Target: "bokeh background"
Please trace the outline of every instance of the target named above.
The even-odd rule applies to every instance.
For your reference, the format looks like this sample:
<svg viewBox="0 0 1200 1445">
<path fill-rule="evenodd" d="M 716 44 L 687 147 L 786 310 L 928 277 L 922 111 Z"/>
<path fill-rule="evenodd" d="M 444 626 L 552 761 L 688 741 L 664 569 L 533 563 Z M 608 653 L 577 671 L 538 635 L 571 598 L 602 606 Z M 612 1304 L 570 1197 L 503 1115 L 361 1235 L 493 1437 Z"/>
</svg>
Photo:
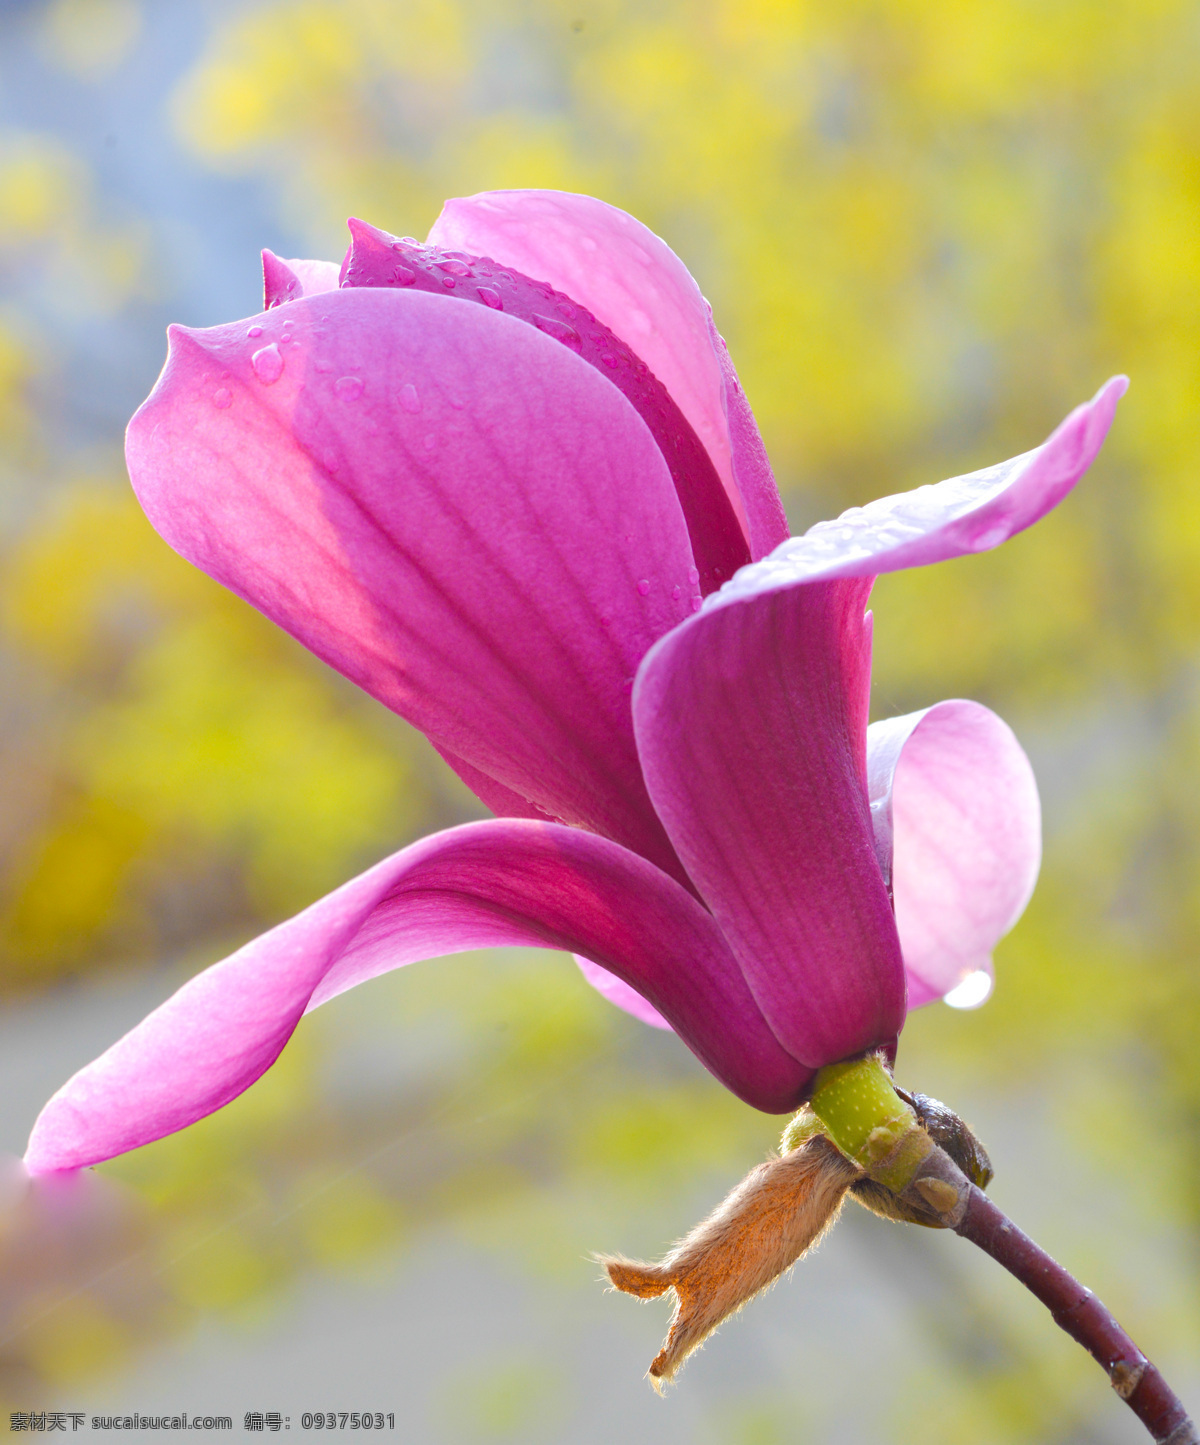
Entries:
<svg viewBox="0 0 1200 1445">
<path fill-rule="evenodd" d="M 121 430 L 161 366 L 165 323 L 214 324 L 260 309 L 257 250 L 340 257 L 347 214 L 422 236 L 446 196 L 511 185 L 590 191 L 640 216 L 685 258 L 713 303 L 773 457 L 795 531 L 853 504 L 1025 451 L 1114 370 L 1134 378 L 1103 458 L 1061 511 L 1002 550 L 878 583 L 875 716 L 971 695 L 1009 718 L 1033 757 L 1045 798 L 1047 862 L 1030 911 L 998 952 L 995 997 L 976 1013 L 923 1009 L 905 1030 L 898 1077 L 959 1107 L 993 1150 L 1000 1203 L 1097 1290 L 1200 1410 L 1200 428 L 1200 9 L 1193 0 L 231 0 L 5 0 L 0 17 L 0 1144 L 17 1153 L 46 1094 L 192 972 L 403 842 L 480 812 L 420 738 L 166 549 L 140 516 L 122 471 Z M 220 1116 L 91 1175 L 89 1195 L 13 1206 L 0 1237 L 8 1288 L 0 1308 L 0 1408 L 226 1412 L 327 1410 L 391 1410 L 403 1442 L 940 1442 L 1131 1442 L 1143 1438 L 1095 1368 L 999 1270 L 956 1239 L 887 1224 L 853 1208 L 815 1258 L 718 1334 L 662 1402 L 642 1380 L 667 1314 L 600 1291 L 591 1249 L 656 1253 L 770 1148 L 780 1125 L 727 1097 L 677 1042 L 610 1009 L 560 955 L 508 952 L 419 964 L 334 1002 L 306 1022 L 274 1073 Z"/>
</svg>

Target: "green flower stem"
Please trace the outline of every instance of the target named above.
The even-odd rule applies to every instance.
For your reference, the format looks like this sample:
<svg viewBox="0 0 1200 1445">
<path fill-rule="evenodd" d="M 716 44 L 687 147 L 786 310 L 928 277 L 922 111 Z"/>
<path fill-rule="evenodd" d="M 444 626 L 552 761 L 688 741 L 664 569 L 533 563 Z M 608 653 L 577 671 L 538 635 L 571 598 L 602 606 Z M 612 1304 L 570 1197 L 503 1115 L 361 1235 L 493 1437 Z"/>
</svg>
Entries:
<svg viewBox="0 0 1200 1445">
<path fill-rule="evenodd" d="M 881 1058 L 875 1056 L 824 1067 L 818 1073 L 809 1106 L 840 1151 L 885 1187 L 899 1194 L 908 1187 L 924 1159 L 933 1151 L 932 1141 L 920 1125 L 913 1110 L 896 1091 Z"/>
</svg>

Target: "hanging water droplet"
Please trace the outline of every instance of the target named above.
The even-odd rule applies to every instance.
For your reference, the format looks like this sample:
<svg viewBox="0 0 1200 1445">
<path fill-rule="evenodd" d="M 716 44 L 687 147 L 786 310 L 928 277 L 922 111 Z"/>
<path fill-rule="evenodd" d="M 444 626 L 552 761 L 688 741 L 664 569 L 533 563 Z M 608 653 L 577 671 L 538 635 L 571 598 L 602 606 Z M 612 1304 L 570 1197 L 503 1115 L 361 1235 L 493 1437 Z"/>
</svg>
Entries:
<svg viewBox="0 0 1200 1445">
<path fill-rule="evenodd" d="M 231 405 L 233 397 L 231 392 L 228 388 L 222 387 L 216 390 L 212 398 L 214 406 L 220 409 L 226 409 Z"/>
<path fill-rule="evenodd" d="M 575 328 L 558 319 L 535 314 L 533 318 L 535 324 L 541 331 L 566 345 L 577 352 L 582 350 L 582 340 Z"/>
<path fill-rule="evenodd" d="M 401 388 L 399 394 L 400 405 L 405 412 L 416 415 L 421 409 L 422 403 L 416 387 L 411 383 L 406 383 Z"/>
<path fill-rule="evenodd" d="M 650 590 L 650 583 L 649 579 L 640 579 L 637 584 L 637 591 L 643 597 L 648 595 Z"/>
<path fill-rule="evenodd" d="M 502 298 L 499 292 L 489 286 L 481 286 L 477 288 L 480 299 L 493 309 L 502 310 L 503 306 Z"/>
<path fill-rule="evenodd" d="M 251 358 L 251 366 L 259 381 L 265 385 L 271 385 L 278 381 L 284 370 L 284 360 L 276 343 L 272 343 L 256 351 Z"/>
<path fill-rule="evenodd" d="M 250 338 L 257 338 L 263 334 L 263 326 L 255 324 L 248 328 L 247 335 Z"/>
<path fill-rule="evenodd" d="M 335 391 L 339 399 L 348 402 L 356 401 L 363 394 L 364 384 L 361 378 L 351 375 L 347 375 L 339 378 L 335 383 Z"/>
</svg>

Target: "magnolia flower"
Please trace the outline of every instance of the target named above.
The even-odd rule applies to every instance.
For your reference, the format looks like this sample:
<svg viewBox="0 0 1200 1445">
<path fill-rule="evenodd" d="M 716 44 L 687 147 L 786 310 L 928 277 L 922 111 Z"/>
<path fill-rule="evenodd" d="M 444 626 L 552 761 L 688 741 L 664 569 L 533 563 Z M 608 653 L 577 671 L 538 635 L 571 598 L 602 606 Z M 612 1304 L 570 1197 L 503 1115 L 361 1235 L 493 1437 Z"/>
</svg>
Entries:
<svg viewBox="0 0 1200 1445">
<path fill-rule="evenodd" d="M 1036 450 L 985 470 L 855 509 L 792 540 L 748 404 L 698 286 L 666 244 L 626 214 L 591 198 L 551 192 L 499 192 L 448 202 L 425 246 L 356 224 L 345 264 L 266 260 L 266 311 L 207 331 L 172 328 L 167 368 L 128 430 L 129 473 L 150 520 L 171 545 L 422 731 L 498 817 L 448 830 L 407 847 L 196 977 L 54 1096 L 35 1125 L 26 1162 L 35 1173 L 85 1166 L 144 1144 L 217 1110 L 269 1069 L 304 1013 L 372 976 L 417 959 L 498 944 L 571 950 L 600 991 L 650 1022 L 671 1027 L 727 1088 L 761 1111 L 795 1110 L 823 1065 L 894 1047 L 907 1010 L 988 971 L 992 947 L 1024 909 L 1039 865 L 1039 809 L 1031 768 L 1008 727 L 981 705 L 957 700 L 867 728 L 871 621 L 864 608 L 874 575 L 991 548 L 1036 521 L 1064 497 L 1097 454 L 1125 381 L 1113 379 Z"/>
</svg>

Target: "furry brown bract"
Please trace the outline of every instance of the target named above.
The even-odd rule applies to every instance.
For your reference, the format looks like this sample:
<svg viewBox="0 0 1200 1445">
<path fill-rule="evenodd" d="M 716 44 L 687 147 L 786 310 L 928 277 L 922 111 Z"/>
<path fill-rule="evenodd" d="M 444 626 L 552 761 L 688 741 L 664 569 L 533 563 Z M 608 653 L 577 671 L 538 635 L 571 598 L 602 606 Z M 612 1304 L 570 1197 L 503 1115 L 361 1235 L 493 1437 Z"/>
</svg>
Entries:
<svg viewBox="0 0 1200 1445">
<path fill-rule="evenodd" d="M 862 1172 L 822 1136 L 816 1136 L 784 1156 L 774 1156 L 752 1170 L 709 1217 L 699 1224 L 656 1265 L 613 1256 L 598 1256 L 615 1288 L 643 1299 L 655 1298 L 673 1289 L 677 1301 L 665 1343 L 647 1372 L 656 1389 L 671 1379 L 686 1358 L 720 1323 L 775 1280 L 816 1243 L 836 1218 L 848 1190 Z"/>
</svg>

